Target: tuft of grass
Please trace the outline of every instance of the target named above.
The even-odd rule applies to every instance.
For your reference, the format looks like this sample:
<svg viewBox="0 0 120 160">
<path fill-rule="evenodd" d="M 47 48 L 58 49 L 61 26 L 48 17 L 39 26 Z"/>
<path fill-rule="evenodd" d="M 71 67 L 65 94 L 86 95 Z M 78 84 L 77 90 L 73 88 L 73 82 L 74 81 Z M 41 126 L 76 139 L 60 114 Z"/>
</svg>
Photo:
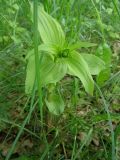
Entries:
<svg viewBox="0 0 120 160">
<path fill-rule="evenodd" d="M 112 160 L 116 160 L 116 153 L 115 140 L 114 131 L 112 121 L 111 115 L 109 109 L 109 105 L 107 104 L 103 94 L 102 91 L 101 91 L 99 86 L 95 83 L 95 85 L 102 99 L 105 111 L 106 111 L 108 118 L 109 125 L 111 133 L 111 137 L 112 147 Z"/>
<path fill-rule="evenodd" d="M 18 133 L 10 149 L 8 152 L 7 156 L 6 156 L 5 160 L 9 160 L 13 152 L 20 137 L 23 132 L 24 129 L 26 124 L 28 123 L 28 119 L 29 120 L 32 113 L 37 103 L 34 104 L 35 96 L 35 86 L 33 89 L 31 101 L 30 108 L 29 112 L 22 124 Z"/>
</svg>

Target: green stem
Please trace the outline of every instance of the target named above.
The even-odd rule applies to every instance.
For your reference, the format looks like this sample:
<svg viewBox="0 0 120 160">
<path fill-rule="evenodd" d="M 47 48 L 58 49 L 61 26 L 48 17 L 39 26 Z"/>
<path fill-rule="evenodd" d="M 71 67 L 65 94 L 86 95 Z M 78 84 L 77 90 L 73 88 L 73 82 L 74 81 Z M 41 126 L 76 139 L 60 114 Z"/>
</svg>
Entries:
<svg viewBox="0 0 120 160">
<path fill-rule="evenodd" d="M 40 82 L 40 70 L 39 72 L 40 67 L 39 62 L 40 64 L 39 60 L 38 49 L 38 0 L 34 0 L 33 14 L 34 24 L 34 47 L 35 61 L 36 74 L 37 84 L 38 93 L 39 101 L 40 114 L 41 120 L 41 124 L 43 124 L 43 115 L 42 100 L 42 90 Z"/>
<path fill-rule="evenodd" d="M 71 160 L 75 159 L 74 158 L 76 146 L 77 134 L 77 125 L 76 127 L 74 140 L 72 153 Z"/>
</svg>

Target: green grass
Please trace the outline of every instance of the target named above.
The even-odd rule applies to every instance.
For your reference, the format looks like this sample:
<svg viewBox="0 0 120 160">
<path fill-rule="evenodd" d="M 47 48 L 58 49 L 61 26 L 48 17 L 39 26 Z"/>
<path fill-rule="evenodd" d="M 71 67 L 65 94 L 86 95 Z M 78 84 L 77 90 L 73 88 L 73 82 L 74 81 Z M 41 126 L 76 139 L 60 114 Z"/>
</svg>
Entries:
<svg viewBox="0 0 120 160">
<path fill-rule="evenodd" d="M 40 73 L 39 69 L 40 67 L 39 63 L 41 62 L 38 62 L 42 60 L 40 59 L 41 57 L 39 59 L 38 50 L 38 0 L 36 0 L 34 1 L 33 14 L 34 28 L 34 47 L 35 61 L 36 76 L 37 84 L 38 92 L 39 102 L 40 114 L 41 122 L 42 125 L 43 121 L 43 113 L 42 98 L 42 91 L 41 87 L 42 88 L 40 84 L 40 76 L 42 76 L 38 73 Z"/>
<path fill-rule="evenodd" d="M 120 144 L 119 140 L 120 128 L 120 117 L 119 113 L 120 109 L 120 73 L 119 69 L 120 59 L 120 51 L 118 45 L 117 54 L 114 49 L 114 45 L 116 42 L 120 44 L 120 29 L 119 25 L 120 15 L 120 2 L 116 0 L 90 1 L 86 0 L 82 1 L 78 0 L 34 0 L 34 18 L 31 13 L 29 1 L 12 0 L 8 1 L 1 1 L 0 2 L 0 160 L 65 160 L 69 159 L 74 160 L 120 160 Z M 75 77 L 67 76 L 59 82 L 57 83 L 57 87 L 62 95 L 66 105 L 64 113 L 59 116 L 52 115 L 48 110 L 44 102 L 44 100 L 48 93 L 48 86 L 41 88 L 40 84 L 39 65 L 38 46 L 41 42 L 41 40 L 37 30 L 37 14 L 37 6 L 39 2 L 42 2 L 47 12 L 55 18 L 61 24 L 64 31 L 69 42 L 73 43 L 79 40 L 92 42 L 97 44 L 96 47 L 84 49 L 80 49 L 80 53 L 90 53 L 95 54 L 97 47 L 104 41 L 112 48 L 112 55 L 111 74 L 109 79 L 101 86 L 96 85 L 93 96 L 88 95 L 84 90 L 80 81 Z M 36 83 L 38 86 L 38 93 L 34 87 L 32 94 L 28 96 L 25 93 L 24 85 L 26 70 L 26 62 L 24 56 L 34 48 L 36 60 Z M 26 145 L 26 140 L 31 142 Z M 94 77 L 95 83 L 96 81 L 96 77 Z"/>
</svg>

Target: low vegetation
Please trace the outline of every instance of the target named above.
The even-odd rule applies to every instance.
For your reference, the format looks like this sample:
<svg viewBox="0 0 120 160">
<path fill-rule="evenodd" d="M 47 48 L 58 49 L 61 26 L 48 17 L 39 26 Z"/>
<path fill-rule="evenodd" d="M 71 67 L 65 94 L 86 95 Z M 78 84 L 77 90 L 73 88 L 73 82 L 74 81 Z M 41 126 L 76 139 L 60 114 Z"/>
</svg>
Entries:
<svg viewBox="0 0 120 160">
<path fill-rule="evenodd" d="M 119 160 L 120 158 L 120 92 L 120 36 L 120 4 L 119 0 L 83 0 L 22 0 L 0 0 L 0 88 L 1 92 L 0 97 L 0 160 L 91 160 Z"/>
</svg>

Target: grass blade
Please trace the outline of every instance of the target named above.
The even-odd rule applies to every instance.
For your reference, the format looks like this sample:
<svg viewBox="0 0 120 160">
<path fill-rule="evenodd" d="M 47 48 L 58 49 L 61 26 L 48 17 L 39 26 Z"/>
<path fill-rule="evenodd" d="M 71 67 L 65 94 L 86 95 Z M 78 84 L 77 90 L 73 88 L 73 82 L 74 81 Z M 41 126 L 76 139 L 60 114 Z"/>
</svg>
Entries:
<svg viewBox="0 0 120 160">
<path fill-rule="evenodd" d="M 39 65 L 40 61 L 39 63 L 38 47 L 38 0 L 34 0 L 33 14 L 34 26 L 34 47 L 35 61 L 36 74 L 37 86 L 38 91 L 39 103 L 40 111 L 41 123 L 42 125 L 43 120 L 43 116 L 42 101 L 42 91 L 40 83 L 40 78 L 39 69 Z"/>
</svg>

